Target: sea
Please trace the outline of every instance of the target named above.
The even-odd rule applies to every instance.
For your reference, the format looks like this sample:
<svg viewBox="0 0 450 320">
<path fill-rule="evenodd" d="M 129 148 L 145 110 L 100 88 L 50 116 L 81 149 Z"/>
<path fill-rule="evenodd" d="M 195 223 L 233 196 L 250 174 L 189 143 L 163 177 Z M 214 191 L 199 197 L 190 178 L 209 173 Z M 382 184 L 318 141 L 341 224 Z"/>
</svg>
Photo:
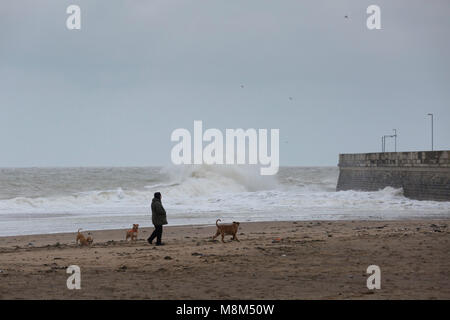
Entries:
<svg viewBox="0 0 450 320">
<path fill-rule="evenodd" d="M 95 230 L 128 228 L 137 223 L 142 227 L 152 226 L 150 205 L 154 192 L 162 192 L 162 202 L 167 212 L 169 225 L 213 225 L 219 217 L 223 222 L 232 222 L 314 220 L 372 220 L 446 218 L 450 217 L 450 202 L 424 201 L 412 200 L 403 196 L 403 190 L 389 187 L 374 192 L 352 191 L 335 191 L 339 171 L 337 167 L 281 167 L 277 175 L 261 176 L 258 168 L 247 166 L 231 166 L 194 165 L 190 166 L 146 167 L 90 167 L 68 168 L 0 168 L 0 236 L 69 232 L 73 232 L 80 228 L 84 230 Z"/>
</svg>

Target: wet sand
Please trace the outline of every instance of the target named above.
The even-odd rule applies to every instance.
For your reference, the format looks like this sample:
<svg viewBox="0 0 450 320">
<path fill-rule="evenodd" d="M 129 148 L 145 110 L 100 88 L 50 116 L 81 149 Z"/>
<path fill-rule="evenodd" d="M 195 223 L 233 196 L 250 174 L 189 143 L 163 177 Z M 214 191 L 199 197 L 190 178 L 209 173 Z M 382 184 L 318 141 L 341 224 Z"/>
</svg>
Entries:
<svg viewBox="0 0 450 320">
<path fill-rule="evenodd" d="M 140 229 L 138 243 L 126 243 L 124 230 L 91 231 L 95 241 L 92 247 L 78 247 L 75 243 L 76 233 L 2 237 L 0 241 L 0 299 L 450 299 L 450 237 L 449 220 L 404 220 L 400 221 L 355 221 L 267 222 L 242 223 L 238 235 L 240 242 L 230 241 L 230 236 L 226 236 L 226 243 L 211 240 L 216 226 L 169 226 L 164 228 L 163 240 L 167 245 L 158 247 L 145 242 L 153 228 Z M 67 278 L 66 267 L 77 264 L 81 269 L 81 290 L 68 290 L 66 284 Z M 366 286 L 368 265 L 378 265 L 381 269 L 381 290 L 369 290 Z"/>
</svg>

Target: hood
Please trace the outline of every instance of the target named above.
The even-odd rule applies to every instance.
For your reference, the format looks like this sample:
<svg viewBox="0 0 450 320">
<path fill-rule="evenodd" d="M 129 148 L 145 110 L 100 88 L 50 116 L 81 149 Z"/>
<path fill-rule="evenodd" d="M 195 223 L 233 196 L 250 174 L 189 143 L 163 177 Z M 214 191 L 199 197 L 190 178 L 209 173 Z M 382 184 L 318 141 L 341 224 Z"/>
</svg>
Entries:
<svg viewBox="0 0 450 320">
<path fill-rule="evenodd" d="M 152 203 L 158 201 L 156 202 L 161 202 L 161 200 L 157 198 L 153 198 L 152 201 Z"/>
</svg>

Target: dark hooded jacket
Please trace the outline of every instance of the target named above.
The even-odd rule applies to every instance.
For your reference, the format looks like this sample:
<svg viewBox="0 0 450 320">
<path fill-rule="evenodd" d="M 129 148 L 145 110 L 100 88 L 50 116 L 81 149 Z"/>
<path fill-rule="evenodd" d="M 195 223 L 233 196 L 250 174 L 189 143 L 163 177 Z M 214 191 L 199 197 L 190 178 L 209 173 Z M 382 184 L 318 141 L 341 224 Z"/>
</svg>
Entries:
<svg viewBox="0 0 450 320">
<path fill-rule="evenodd" d="M 155 197 L 152 201 L 151 207 L 152 213 L 152 221 L 153 225 L 158 226 L 168 224 L 166 214 L 166 212 L 162 205 L 161 200 Z"/>
</svg>

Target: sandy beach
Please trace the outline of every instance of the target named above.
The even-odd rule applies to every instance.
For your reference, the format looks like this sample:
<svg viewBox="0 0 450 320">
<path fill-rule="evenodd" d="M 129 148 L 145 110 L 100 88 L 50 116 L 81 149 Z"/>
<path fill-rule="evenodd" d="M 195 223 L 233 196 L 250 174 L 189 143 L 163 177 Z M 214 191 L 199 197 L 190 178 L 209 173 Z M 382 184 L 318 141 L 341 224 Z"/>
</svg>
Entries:
<svg viewBox="0 0 450 320">
<path fill-rule="evenodd" d="M 145 242 L 152 228 L 141 229 L 137 243 L 126 243 L 124 230 L 91 231 L 95 243 L 89 248 L 80 248 L 75 243 L 75 233 L 2 237 L 0 241 L 0 299 L 7 299 L 450 299 L 450 239 L 449 220 L 407 220 L 401 221 L 354 221 L 266 222 L 242 223 L 239 232 L 240 242 L 231 241 L 229 235 L 225 243 L 210 240 L 216 226 L 170 226 L 165 228 L 163 238 L 166 246 L 156 247 Z M 81 269 L 81 290 L 69 290 L 66 286 L 67 275 L 66 268 L 70 265 L 78 265 Z M 381 290 L 368 290 L 366 268 L 374 264 L 381 268 Z"/>
</svg>

